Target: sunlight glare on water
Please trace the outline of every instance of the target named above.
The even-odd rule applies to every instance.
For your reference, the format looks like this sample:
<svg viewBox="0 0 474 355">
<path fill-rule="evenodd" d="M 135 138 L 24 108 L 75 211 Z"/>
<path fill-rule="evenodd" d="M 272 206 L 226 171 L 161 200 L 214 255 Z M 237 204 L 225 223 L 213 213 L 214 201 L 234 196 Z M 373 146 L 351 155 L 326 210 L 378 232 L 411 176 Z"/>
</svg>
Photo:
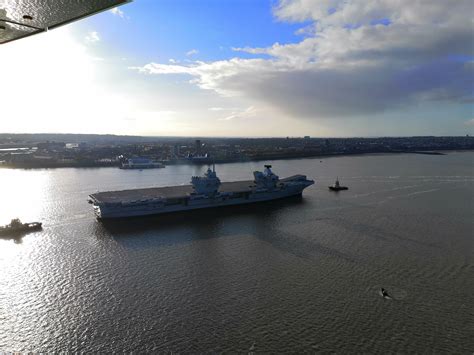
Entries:
<svg viewBox="0 0 474 355">
<path fill-rule="evenodd" d="M 29 171 L 10 169 L 0 169 L 0 195 L 1 199 L 0 208 L 0 224 L 5 224 L 14 218 L 19 218 L 25 222 L 29 222 L 38 220 L 41 214 L 44 204 L 45 197 L 49 195 L 50 183 L 51 176 L 49 172 L 44 170 L 33 171 Z"/>
</svg>

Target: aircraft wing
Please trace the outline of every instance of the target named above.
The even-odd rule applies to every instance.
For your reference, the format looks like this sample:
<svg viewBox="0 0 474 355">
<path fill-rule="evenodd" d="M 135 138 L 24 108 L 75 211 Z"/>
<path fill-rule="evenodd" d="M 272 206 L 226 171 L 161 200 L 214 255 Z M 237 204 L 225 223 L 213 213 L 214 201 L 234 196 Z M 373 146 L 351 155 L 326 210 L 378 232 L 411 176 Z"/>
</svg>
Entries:
<svg viewBox="0 0 474 355">
<path fill-rule="evenodd" d="M 46 31 L 97 13 L 133 1 L 131 0 L 0 0 L 0 44 L 5 43 L 38 33 Z"/>
</svg>

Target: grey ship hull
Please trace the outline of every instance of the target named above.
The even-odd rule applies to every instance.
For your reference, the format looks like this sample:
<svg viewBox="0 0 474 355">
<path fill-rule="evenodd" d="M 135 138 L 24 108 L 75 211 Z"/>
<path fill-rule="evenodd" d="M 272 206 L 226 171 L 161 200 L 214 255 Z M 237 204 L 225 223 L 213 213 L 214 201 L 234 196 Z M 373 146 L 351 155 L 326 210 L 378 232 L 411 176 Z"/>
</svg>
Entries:
<svg viewBox="0 0 474 355">
<path fill-rule="evenodd" d="M 296 175 L 285 179 L 280 180 L 277 187 L 271 191 L 256 189 L 252 181 L 243 181 L 222 183 L 218 193 L 214 196 L 198 195 L 194 194 L 191 185 L 147 189 L 129 190 L 99 193 L 90 195 L 90 200 L 93 204 L 96 215 L 99 219 L 120 218 L 162 214 L 208 208 L 224 207 L 262 202 L 285 198 L 302 194 L 303 189 L 315 183 L 300 175 Z"/>
</svg>

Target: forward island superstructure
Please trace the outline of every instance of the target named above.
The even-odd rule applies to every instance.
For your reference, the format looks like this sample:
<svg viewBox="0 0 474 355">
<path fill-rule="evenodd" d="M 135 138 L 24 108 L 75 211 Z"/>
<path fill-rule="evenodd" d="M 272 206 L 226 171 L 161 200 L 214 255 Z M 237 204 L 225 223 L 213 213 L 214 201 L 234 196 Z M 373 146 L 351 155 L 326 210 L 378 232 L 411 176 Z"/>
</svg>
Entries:
<svg viewBox="0 0 474 355">
<path fill-rule="evenodd" d="M 227 182 L 221 182 L 216 173 L 215 168 L 207 170 L 204 176 L 192 176 L 191 185 L 185 185 L 140 189 L 104 192 L 89 195 L 89 201 L 93 204 L 96 215 L 99 219 L 128 217 L 150 215 L 208 208 L 246 204 L 279 199 L 302 194 L 303 189 L 315 183 L 304 175 L 295 175 L 282 179 L 273 173 L 270 165 L 265 165 L 265 171 L 254 171 L 254 180 Z"/>
</svg>

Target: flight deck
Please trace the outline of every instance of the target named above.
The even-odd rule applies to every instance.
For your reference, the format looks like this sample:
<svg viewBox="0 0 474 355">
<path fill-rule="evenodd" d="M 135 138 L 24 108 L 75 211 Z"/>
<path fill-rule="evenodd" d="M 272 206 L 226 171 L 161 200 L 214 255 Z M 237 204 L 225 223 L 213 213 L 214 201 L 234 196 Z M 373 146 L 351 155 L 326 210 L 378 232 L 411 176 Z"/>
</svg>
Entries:
<svg viewBox="0 0 474 355">
<path fill-rule="evenodd" d="M 168 199 L 173 198 L 185 198 L 195 193 L 194 189 L 192 185 L 179 185 L 177 186 L 171 186 L 150 188 L 127 190 L 102 192 L 91 194 L 90 197 L 94 203 L 127 203 L 142 200 L 147 200 L 160 198 L 164 198 Z M 245 181 L 222 182 L 219 187 L 218 192 L 223 193 L 236 193 L 249 192 L 253 191 L 256 187 L 255 181 L 251 180 L 247 180 Z M 300 175 L 296 175 L 279 180 L 280 185 L 285 182 L 296 178 Z"/>
</svg>

